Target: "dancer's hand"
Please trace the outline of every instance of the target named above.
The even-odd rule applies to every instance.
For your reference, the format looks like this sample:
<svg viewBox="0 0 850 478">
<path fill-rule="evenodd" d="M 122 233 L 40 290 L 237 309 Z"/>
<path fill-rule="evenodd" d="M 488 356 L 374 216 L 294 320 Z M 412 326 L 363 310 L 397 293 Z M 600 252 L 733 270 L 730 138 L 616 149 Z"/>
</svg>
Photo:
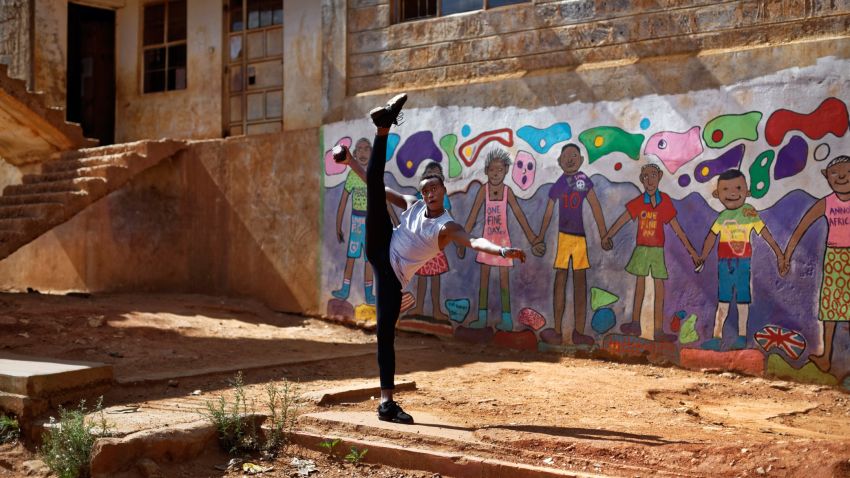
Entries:
<svg viewBox="0 0 850 478">
<path fill-rule="evenodd" d="M 505 252 L 504 257 L 514 259 L 518 259 L 524 263 L 526 259 L 526 253 L 520 249 L 516 248 L 505 248 Z"/>
<path fill-rule="evenodd" d="M 458 258 L 463 259 L 465 255 L 465 249 L 467 249 L 463 246 L 458 245 L 456 248 Z"/>
<path fill-rule="evenodd" d="M 337 236 L 339 243 L 343 243 L 345 241 L 344 234 L 341 227 L 340 226 L 337 230 Z"/>
<path fill-rule="evenodd" d="M 603 250 L 608 251 L 612 250 L 613 248 L 613 240 L 607 235 L 605 235 L 601 240 L 601 246 Z"/>
<path fill-rule="evenodd" d="M 791 269 L 790 258 L 783 254 L 783 257 L 777 261 L 779 262 L 778 266 L 780 277 L 785 277 Z"/>
</svg>

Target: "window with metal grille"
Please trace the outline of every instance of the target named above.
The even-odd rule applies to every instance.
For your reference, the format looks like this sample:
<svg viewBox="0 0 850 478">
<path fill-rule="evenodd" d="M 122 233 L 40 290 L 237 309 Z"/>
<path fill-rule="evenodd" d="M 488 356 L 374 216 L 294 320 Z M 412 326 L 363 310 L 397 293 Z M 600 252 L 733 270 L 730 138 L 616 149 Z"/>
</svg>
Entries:
<svg viewBox="0 0 850 478">
<path fill-rule="evenodd" d="M 394 23 L 442 16 L 465 12 L 492 8 L 521 3 L 527 3 L 531 0 L 394 0 Z"/>
<path fill-rule="evenodd" d="M 149 93 L 185 89 L 187 85 L 187 27 L 186 0 L 167 0 L 167 1 L 145 4 L 143 8 L 142 62 L 143 66 L 143 93 Z"/>
</svg>

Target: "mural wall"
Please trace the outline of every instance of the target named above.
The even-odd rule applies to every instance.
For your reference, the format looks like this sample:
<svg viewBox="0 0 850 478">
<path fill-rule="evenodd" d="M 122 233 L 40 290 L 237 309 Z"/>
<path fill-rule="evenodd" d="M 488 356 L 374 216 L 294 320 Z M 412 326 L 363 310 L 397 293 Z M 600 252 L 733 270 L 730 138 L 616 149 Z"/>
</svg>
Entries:
<svg viewBox="0 0 850 478">
<path fill-rule="evenodd" d="M 493 260 L 451 246 L 423 268 L 409 287 L 417 305 L 399 321 L 402 329 L 512 347 L 671 363 L 691 368 L 716 368 L 850 388 L 850 157 L 848 118 L 850 62 L 827 57 L 811 67 L 791 69 L 725 88 L 672 95 L 652 95 L 618 102 L 570 103 L 540 109 L 448 107 L 405 109 L 405 123 L 393 130 L 388 143 L 386 183 L 414 195 L 419 178 L 432 162 L 441 165 L 449 193 L 446 205 L 455 220 L 474 234 L 527 250 L 529 261 Z M 363 244 L 365 185 L 348 169 L 333 162 L 328 152 L 336 143 L 349 145 L 358 161 L 368 161 L 374 129 L 367 118 L 324 125 L 324 187 L 321 303 L 327 315 L 374 322 L 374 290 Z M 508 159 L 485 160 L 496 148 L 506 151 Z"/>
</svg>

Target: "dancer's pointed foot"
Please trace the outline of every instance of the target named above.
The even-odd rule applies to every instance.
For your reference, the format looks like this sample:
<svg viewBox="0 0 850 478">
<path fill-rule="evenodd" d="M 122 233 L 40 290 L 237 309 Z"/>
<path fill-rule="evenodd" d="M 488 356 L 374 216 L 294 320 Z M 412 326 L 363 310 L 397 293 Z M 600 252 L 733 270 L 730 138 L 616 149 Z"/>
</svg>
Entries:
<svg viewBox="0 0 850 478">
<path fill-rule="evenodd" d="M 829 371 L 831 367 L 831 360 L 824 354 L 819 355 L 810 355 L 809 360 L 816 365 L 819 370 L 825 373 Z"/>
<path fill-rule="evenodd" d="M 401 110 L 407 99 L 407 93 L 402 93 L 389 100 L 385 106 L 375 108 L 370 111 L 370 116 L 375 126 L 379 128 L 390 128 L 393 124 L 398 125 L 401 118 Z"/>
</svg>

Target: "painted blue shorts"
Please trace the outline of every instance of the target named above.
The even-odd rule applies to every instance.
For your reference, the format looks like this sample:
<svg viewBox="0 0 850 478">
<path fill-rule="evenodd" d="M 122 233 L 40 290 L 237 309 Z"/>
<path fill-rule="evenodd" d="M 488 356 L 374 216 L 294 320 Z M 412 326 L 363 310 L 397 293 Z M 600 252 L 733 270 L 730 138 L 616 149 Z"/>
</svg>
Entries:
<svg viewBox="0 0 850 478">
<path fill-rule="evenodd" d="M 366 236 L 365 231 L 365 215 L 359 215 L 354 212 L 351 216 L 349 238 L 347 252 L 347 258 L 358 258 L 362 256 L 366 259 L 365 254 L 362 253 L 365 246 L 365 240 Z"/>
<path fill-rule="evenodd" d="M 718 301 L 728 303 L 732 302 L 733 292 L 736 303 L 751 303 L 751 262 L 750 258 L 724 259 L 718 259 Z"/>
</svg>

